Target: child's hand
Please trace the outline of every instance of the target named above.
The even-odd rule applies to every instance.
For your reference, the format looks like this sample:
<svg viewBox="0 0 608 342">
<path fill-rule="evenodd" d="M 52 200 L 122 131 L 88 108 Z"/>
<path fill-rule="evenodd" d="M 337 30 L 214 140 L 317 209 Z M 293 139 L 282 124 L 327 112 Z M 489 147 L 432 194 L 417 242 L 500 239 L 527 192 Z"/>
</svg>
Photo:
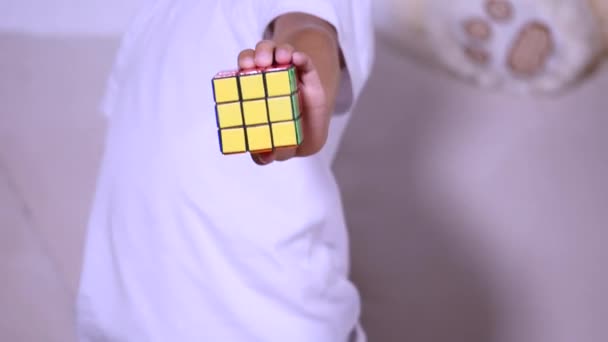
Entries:
<svg viewBox="0 0 608 342">
<path fill-rule="evenodd" d="M 250 69 L 258 67 L 266 67 L 276 64 L 292 64 L 296 66 L 300 82 L 299 87 L 302 104 L 302 125 L 304 140 L 298 148 L 286 148 L 276 149 L 271 152 L 256 154 L 252 154 L 253 160 L 260 165 L 265 165 L 275 161 L 284 161 L 294 157 L 308 156 L 319 152 L 327 140 L 331 111 L 327 95 L 317 71 L 311 59 L 307 54 L 295 50 L 291 45 L 283 44 L 277 46 L 275 42 L 269 40 L 265 40 L 258 43 L 255 49 L 244 50 L 239 54 L 238 63 L 240 69 Z"/>
</svg>

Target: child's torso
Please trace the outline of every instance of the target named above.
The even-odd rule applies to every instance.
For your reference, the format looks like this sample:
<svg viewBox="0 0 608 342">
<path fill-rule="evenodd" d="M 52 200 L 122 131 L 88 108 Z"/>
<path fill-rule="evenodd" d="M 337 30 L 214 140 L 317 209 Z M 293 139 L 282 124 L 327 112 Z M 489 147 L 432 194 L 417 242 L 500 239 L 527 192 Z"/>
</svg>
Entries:
<svg viewBox="0 0 608 342">
<path fill-rule="evenodd" d="M 167 101 L 189 101 L 188 93 L 195 89 L 200 94 L 193 97 L 207 102 L 195 104 L 201 108 L 212 107 L 211 98 L 205 95 L 205 91 L 210 94 L 210 80 L 217 71 L 237 68 L 237 57 L 240 50 L 253 47 L 259 39 L 260 28 L 256 19 L 252 1 L 222 0 L 184 0 L 180 1 L 158 0 L 145 5 L 126 32 L 118 55 L 111 81 L 120 89 L 114 94 L 110 94 L 112 101 L 120 106 L 137 104 L 138 108 L 115 108 L 119 112 L 145 112 L 149 114 L 162 110 L 163 106 L 170 105 Z M 179 94 L 180 99 L 170 98 Z M 129 99 L 121 98 L 128 95 Z"/>
</svg>

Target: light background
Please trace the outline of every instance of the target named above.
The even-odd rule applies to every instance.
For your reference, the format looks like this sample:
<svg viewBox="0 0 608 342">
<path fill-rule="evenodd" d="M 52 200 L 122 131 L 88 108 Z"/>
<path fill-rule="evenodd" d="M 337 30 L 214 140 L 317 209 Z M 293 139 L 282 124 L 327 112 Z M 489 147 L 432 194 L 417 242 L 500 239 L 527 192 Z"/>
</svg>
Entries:
<svg viewBox="0 0 608 342">
<path fill-rule="evenodd" d="M 131 17 L 141 5 L 154 0 L 36 0 L 1 0 L 0 5 L 0 29 L 47 35 L 61 34 L 74 35 L 111 35 L 120 34 L 128 24 Z"/>
<path fill-rule="evenodd" d="M 353 276 L 364 296 L 364 321 L 372 342 L 412 341 L 421 342 L 603 342 L 608 340 L 607 251 L 608 231 L 608 123 L 608 69 L 564 97 L 555 100 L 518 98 L 474 89 L 401 58 L 380 43 L 373 77 L 350 126 L 335 168 L 344 193 L 348 219 L 351 227 L 354 265 Z M 0 341 L 72 341 L 73 301 L 77 285 L 85 223 L 102 146 L 104 122 L 96 110 L 121 32 L 139 2 L 135 1 L 68 0 L 42 1 L 1 1 L 0 7 L 0 211 Z"/>
</svg>

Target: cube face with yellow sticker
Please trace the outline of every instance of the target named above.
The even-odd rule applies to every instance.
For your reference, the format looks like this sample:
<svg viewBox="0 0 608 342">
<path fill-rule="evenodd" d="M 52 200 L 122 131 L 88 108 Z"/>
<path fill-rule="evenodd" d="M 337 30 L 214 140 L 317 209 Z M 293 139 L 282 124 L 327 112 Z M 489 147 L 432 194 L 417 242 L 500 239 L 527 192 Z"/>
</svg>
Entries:
<svg viewBox="0 0 608 342">
<path fill-rule="evenodd" d="M 281 96 L 290 95 L 297 90 L 297 83 L 296 76 L 295 67 L 292 66 L 287 68 L 283 67 L 276 67 L 267 69 L 265 73 L 265 77 L 267 93 L 269 97 Z"/>
<path fill-rule="evenodd" d="M 250 126 L 246 128 L 246 132 L 248 145 L 250 152 L 260 152 L 271 151 L 273 148 L 272 133 L 269 125 L 259 125 L 257 126 Z"/>
<path fill-rule="evenodd" d="M 239 74 L 239 85 L 241 93 L 241 99 L 244 100 L 262 99 L 266 97 L 266 91 L 264 83 L 264 76 L 263 71 L 259 70 L 255 70 L 253 71 L 243 72 Z"/>
<path fill-rule="evenodd" d="M 243 126 L 243 120 L 242 107 L 239 102 L 232 102 L 230 103 L 222 103 L 216 105 L 216 116 L 218 128 L 223 128 L 238 127 Z"/>
<path fill-rule="evenodd" d="M 219 132 L 220 144 L 221 150 L 223 154 L 230 154 L 243 153 L 247 151 L 247 145 L 245 133 L 245 129 L 241 127 L 236 128 L 221 129 Z"/>
<path fill-rule="evenodd" d="M 301 120 L 299 117 L 297 120 L 287 121 L 272 123 L 272 131 L 273 143 L 275 148 L 285 147 L 289 147 L 298 146 L 302 141 L 302 133 Z"/>
<path fill-rule="evenodd" d="M 246 126 L 268 123 L 268 116 L 267 103 L 266 99 L 261 99 L 259 100 L 255 100 L 243 101 L 242 105 L 244 116 L 244 121 Z"/>
<path fill-rule="evenodd" d="M 297 88 L 296 69 L 290 65 L 243 71 L 223 72 L 217 74 L 213 80 L 214 98 L 216 102 L 216 116 L 221 150 L 222 154 L 230 154 L 250 152 L 255 153 L 270 151 L 276 148 L 291 147 L 296 147 L 302 143 L 303 139 L 299 92 Z"/>
<path fill-rule="evenodd" d="M 293 101 L 298 99 L 296 96 L 281 96 L 277 97 L 267 98 L 268 106 L 269 118 L 271 122 L 276 122 L 289 120 L 293 120 L 299 116 L 299 109 L 294 105 Z"/>
<path fill-rule="evenodd" d="M 238 82 L 238 73 L 233 71 L 228 71 L 226 72 L 220 72 L 214 77 L 212 81 L 214 97 L 215 102 L 218 103 L 234 102 L 239 101 L 240 97 Z"/>
</svg>

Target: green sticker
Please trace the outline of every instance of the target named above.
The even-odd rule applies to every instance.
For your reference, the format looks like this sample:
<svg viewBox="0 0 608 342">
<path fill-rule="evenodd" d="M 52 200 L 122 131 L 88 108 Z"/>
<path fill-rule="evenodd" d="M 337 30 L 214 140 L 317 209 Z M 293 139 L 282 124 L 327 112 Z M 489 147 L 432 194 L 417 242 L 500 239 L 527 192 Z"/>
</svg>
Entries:
<svg viewBox="0 0 608 342">
<path fill-rule="evenodd" d="M 292 95 L 292 99 L 291 104 L 292 102 L 292 107 L 293 117 L 294 119 L 300 117 L 301 112 L 300 110 L 299 97 L 297 92 Z"/>
<path fill-rule="evenodd" d="M 302 143 L 303 139 L 303 132 L 302 127 L 301 118 L 300 118 L 295 121 L 296 132 L 297 142 L 298 146 L 299 145 Z"/>
<path fill-rule="evenodd" d="M 291 91 L 292 92 L 296 91 L 297 87 L 297 80 L 295 71 L 295 67 L 291 67 L 289 70 L 289 77 L 290 81 Z"/>
</svg>

